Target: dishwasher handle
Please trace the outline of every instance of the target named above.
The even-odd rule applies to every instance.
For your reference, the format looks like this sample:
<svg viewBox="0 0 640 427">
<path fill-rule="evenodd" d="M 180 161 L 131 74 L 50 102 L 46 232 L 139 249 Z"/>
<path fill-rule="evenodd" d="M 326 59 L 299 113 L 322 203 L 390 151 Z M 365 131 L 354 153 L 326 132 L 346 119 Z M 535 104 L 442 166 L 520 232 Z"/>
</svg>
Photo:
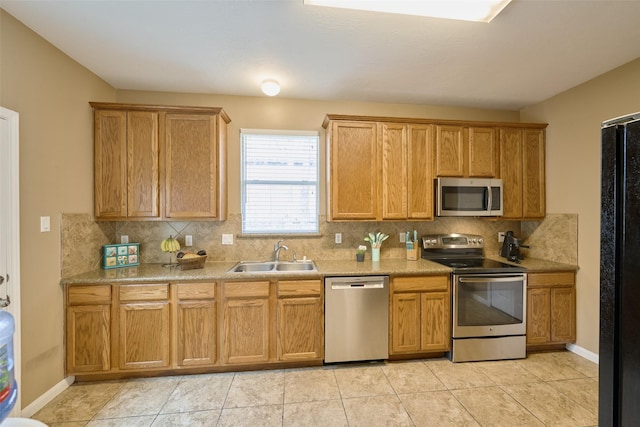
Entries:
<svg viewBox="0 0 640 427">
<path fill-rule="evenodd" d="M 379 289 L 384 288 L 384 283 L 352 283 L 348 284 L 332 284 L 330 289 L 334 290 L 369 289 Z"/>
</svg>

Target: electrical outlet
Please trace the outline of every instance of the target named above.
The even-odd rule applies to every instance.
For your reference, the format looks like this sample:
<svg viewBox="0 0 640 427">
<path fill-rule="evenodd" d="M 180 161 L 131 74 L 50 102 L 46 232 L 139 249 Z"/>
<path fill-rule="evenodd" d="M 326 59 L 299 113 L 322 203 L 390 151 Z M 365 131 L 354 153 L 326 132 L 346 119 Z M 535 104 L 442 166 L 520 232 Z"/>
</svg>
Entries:
<svg viewBox="0 0 640 427">
<path fill-rule="evenodd" d="M 129 236 L 127 235 L 121 235 L 120 239 L 120 243 L 122 244 L 126 244 L 129 243 Z"/>
<path fill-rule="evenodd" d="M 405 243 L 406 241 L 406 233 L 399 233 L 399 242 L 401 243 Z"/>
<path fill-rule="evenodd" d="M 498 242 L 504 242 L 505 234 L 505 232 L 498 232 Z"/>
<path fill-rule="evenodd" d="M 185 235 L 185 246 L 191 247 L 192 245 L 193 247 L 193 239 L 192 235 Z"/>
<path fill-rule="evenodd" d="M 50 232 L 50 216 L 41 216 L 40 219 L 40 232 Z"/>
<path fill-rule="evenodd" d="M 335 233 L 335 243 L 337 244 L 341 244 L 342 242 L 342 233 Z"/>
<path fill-rule="evenodd" d="M 222 234 L 222 245 L 233 245 L 233 240 L 234 242 L 233 235 L 233 234 Z"/>
</svg>

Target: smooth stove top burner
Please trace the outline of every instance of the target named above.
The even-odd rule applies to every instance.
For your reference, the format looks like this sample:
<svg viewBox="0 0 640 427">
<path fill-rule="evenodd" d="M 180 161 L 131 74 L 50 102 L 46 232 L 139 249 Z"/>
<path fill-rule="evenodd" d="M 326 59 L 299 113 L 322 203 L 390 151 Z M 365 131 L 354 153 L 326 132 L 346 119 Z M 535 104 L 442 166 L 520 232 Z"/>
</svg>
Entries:
<svg viewBox="0 0 640 427">
<path fill-rule="evenodd" d="M 478 273 L 523 272 L 527 270 L 520 266 L 516 266 L 485 258 L 470 258 L 466 259 L 454 258 L 437 258 L 435 259 L 427 258 L 431 261 L 444 265 L 453 269 L 455 273 Z"/>
</svg>

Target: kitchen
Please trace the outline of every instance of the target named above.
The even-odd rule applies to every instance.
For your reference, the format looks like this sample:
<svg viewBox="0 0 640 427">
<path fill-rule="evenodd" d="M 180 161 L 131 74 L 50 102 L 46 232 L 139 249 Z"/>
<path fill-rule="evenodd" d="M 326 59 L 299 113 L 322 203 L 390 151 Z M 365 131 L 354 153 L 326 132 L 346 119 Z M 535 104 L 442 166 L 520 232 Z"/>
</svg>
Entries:
<svg viewBox="0 0 640 427">
<path fill-rule="evenodd" d="M 640 63 L 635 61 L 537 105 L 518 111 L 493 111 L 469 108 L 325 101 L 297 101 L 286 99 L 116 90 L 58 51 L 30 30 L 3 12 L 2 105 L 21 112 L 22 172 L 22 225 L 24 326 L 23 359 L 23 406 L 28 406 L 63 379 L 63 314 L 62 291 L 59 287 L 61 255 L 60 238 L 56 233 L 43 234 L 28 225 L 39 223 L 38 216 L 51 215 L 53 230 L 59 229 L 65 215 L 92 215 L 92 127 L 89 100 L 176 105 L 203 105 L 224 107 L 232 119 L 228 134 L 237 135 L 240 126 L 283 129 L 293 128 L 320 129 L 324 116 L 331 112 L 409 117 L 465 118 L 477 120 L 547 122 L 547 219 L 553 219 L 555 215 L 577 215 L 569 219 L 576 229 L 568 256 L 559 230 L 567 230 L 563 222 L 540 225 L 551 231 L 539 239 L 559 238 L 546 248 L 555 260 L 567 255 L 566 262 L 579 264 L 577 306 L 577 346 L 597 355 L 598 269 L 598 211 L 599 165 L 599 125 L 602 120 L 634 110 L 639 89 L 635 79 Z M 327 240 L 296 249 L 299 255 L 309 252 L 320 258 L 337 248 L 340 257 L 352 257 L 355 247 L 370 228 L 359 224 L 351 231 L 321 220 Z M 237 229 L 237 221 L 231 214 L 228 222 L 208 225 L 213 229 L 194 234 L 197 243 L 210 236 L 218 236 L 209 244 L 218 247 L 219 236 Z M 497 231 L 514 230 L 517 235 L 532 235 L 537 224 L 521 224 L 527 231 L 511 226 L 493 230 L 491 223 L 482 222 L 480 234 L 494 237 Z M 463 220 L 462 227 L 444 220 L 446 231 L 475 232 L 476 228 Z M 229 202 L 233 214 L 239 214 L 239 191 L 230 191 Z M 242 251 L 255 245 L 239 240 L 230 258 L 237 260 Z M 9 38 L 26 42 L 19 53 L 3 46 Z M 270 241 L 255 247 L 256 256 L 268 253 L 274 242 Z M 342 248 L 335 247 L 332 236 L 337 232 L 344 232 Z M 382 253 L 393 258 L 392 251 L 402 251 L 404 247 L 389 244 Z M 239 152 L 229 151 L 228 164 L 239 164 Z M 422 235 L 435 230 L 429 222 L 418 228 Z M 398 232 L 415 228 L 410 224 L 397 224 Z M 32 268 L 27 260 L 38 259 L 38 268 Z M 532 251 L 543 244 L 530 242 Z M 90 263 L 95 263 L 98 255 L 92 252 Z M 497 249 L 497 239 L 486 239 Z M 229 182 L 233 189 L 239 184 L 236 179 Z M 380 228 L 395 236 L 397 230 Z M 612 91 L 604 96 L 601 88 L 608 88 Z M 46 91 L 32 91 L 44 84 Z M 42 318 L 25 313 L 44 313 Z M 618 89 L 620 82 L 628 83 L 624 89 Z M 577 152 L 583 157 L 578 168 Z M 326 211 L 321 197 L 321 213 Z M 598 97 L 598 103 L 585 101 Z M 294 248 L 297 240 L 287 242 Z M 96 230 L 80 228 L 92 234 Z"/>
</svg>

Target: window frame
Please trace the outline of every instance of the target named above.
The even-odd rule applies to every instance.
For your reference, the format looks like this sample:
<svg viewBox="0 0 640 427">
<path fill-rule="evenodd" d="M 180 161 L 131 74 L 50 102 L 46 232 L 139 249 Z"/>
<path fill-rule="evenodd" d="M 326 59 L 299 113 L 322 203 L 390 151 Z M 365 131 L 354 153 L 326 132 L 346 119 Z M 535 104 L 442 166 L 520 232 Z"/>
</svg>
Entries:
<svg viewBox="0 0 640 427">
<path fill-rule="evenodd" d="M 254 129 L 240 128 L 240 182 L 241 204 L 241 235 L 250 237 L 255 236 L 292 236 L 296 237 L 305 236 L 317 236 L 320 232 L 320 222 L 319 218 L 320 214 L 320 151 L 321 147 L 319 131 L 298 130 L 258 129 Z M 246 180 L 247 172 L 247 165 L 245 159 L 245 135 L 270 135 L 284 137 L 315 137 L 315 156 L 316 166 L 315 170 L 314 181 L 288 181 L 266 180 L 258 180 L 268 184 L 299 185 L 303 186 L 315 185 L 315 212 L 313 216 L 313 221 L 315 225 L 315 230 L 304 230 L 300 231 L 289 229 L 283 229 L 275 231 L 261 230 L 263 231 L 245 231 L 245 225 L 247 198 L 247 183 L 256 182 L 256 180 Z"/>
</svg>

